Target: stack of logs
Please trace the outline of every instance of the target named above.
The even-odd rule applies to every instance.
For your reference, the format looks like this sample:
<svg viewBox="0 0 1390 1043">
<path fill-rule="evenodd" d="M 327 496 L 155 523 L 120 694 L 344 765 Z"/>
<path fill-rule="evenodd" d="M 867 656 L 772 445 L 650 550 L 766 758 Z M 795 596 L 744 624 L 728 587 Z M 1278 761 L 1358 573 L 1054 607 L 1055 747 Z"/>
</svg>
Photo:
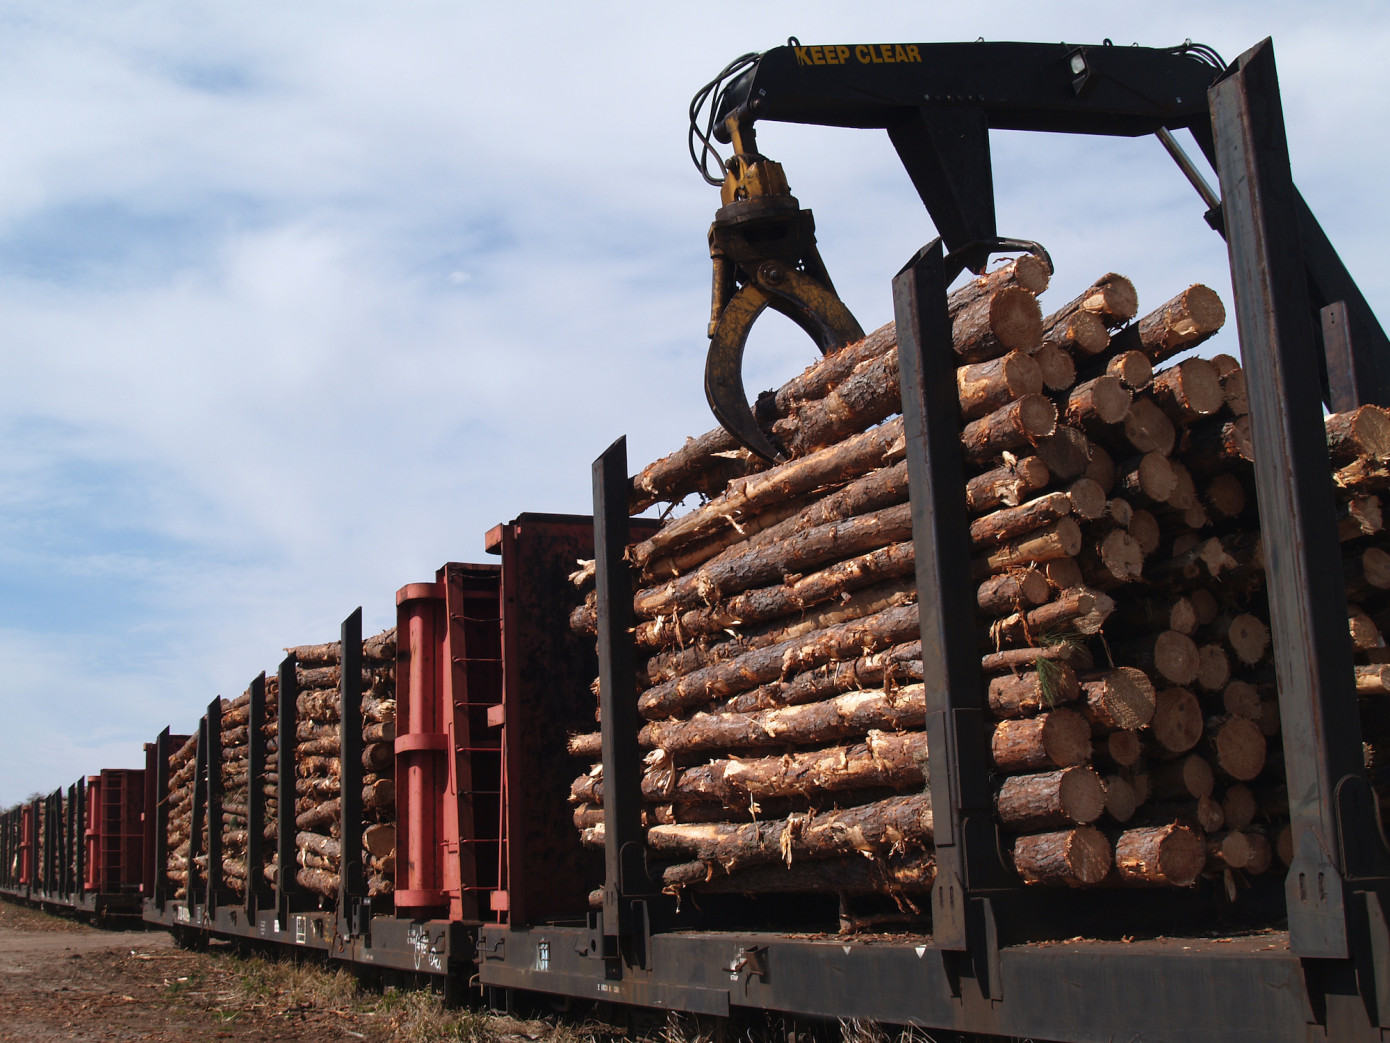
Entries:
<svg viewBox="0 0 1390 1043">
<path fill-rule="evenodd" d="M 197 736 L 195 731 L 176 751 L 170 752 L 168 766 L 169 789 L 165 798 L 167 805 L 167 883 L 174 888 L 175 897 L 184 898 L 188 893 L 188 876 L 192 815 L 195 787 Z"/>
<path fill-rule="evenodd" d="M 297 883 L 325 899 L 336 900 L 339 892 L 341 787 L 339 691 L 341 647 L 339 642 L 286 649 L 296 657 L 298 686 L 295 758 Z M 369 896 L 388 896 L 394 893 L 395 837 L 394 741 L 396 736 L 395 664 L 397 635 L 393 628 L 363 641 L 362 670 L 364 850 Z"/>
<path fill-rule="evenodd" d="M 222 816 L 222 848 L 224 881 L 234 892 L 245 895 L 248 876 L 246 861 L 248 835 L 250 690 L 233 700 L 223 700 L 221 724 Z M 263 825 L 262 866 L 249 867 L 252 874 L 259 871 L 264 878 L 274 880 L 269 866 L 273 864 L 278 818 L 278 676 L 268 675 L 265 680 L 265 723 L 261 726 L 265 737 L 265 766 L 262 782 L 264 809 Z"/>
<path fill-rule="evenodd" d="M 1045 319 L 1036 301 L 1050 277 L 1040 260 L 1025 255 L 951 294 L 972 562 L 998 822 L 1012 866 L 1028 884 L 1189 886 L 1205 875 L 1223 880 L 1229 892 L 1291 856 L 1274 683 L 1243 371 L 1229 355 L 1157 367 L 1203 342 L 1224 325 L 1225 309 L 1213 291 L 1194 285 L 1141 319 L 1130 281 L 1109 273 Z M 716 430 L 649 466 L 633 479 L 631 511 L 696 493 L 715 497 L 628 550 L 634 578 L 646 842 L 669 890 L 885 892 L 907 901 L 934 881 L 920 639 L 895 333 L 891 325 L 819 362 L 757 405 L 758 419 L 791 459 L 768 470 Z M 1390 486 L 1390 413 L 1370 406 L 1327 421 L 1348 571 L 1358 688 L 1369 700 L 1386 692 L 1390 661 L 1379 632 L 1389 624 L 1390 574 L 1375 491 Z M 572 786 L 575 822 L 588 844 L 602 843 L 602 772 L 598 763 Z M 1390 779 L 1390 725 L 1367 714 L 1367 762 L 1383 787 Z M 597 760 L 598 735 L 574 736 L 573 754 Z M 593 592 L 571 622 L 594 633 Z M 575 574 L 581 588 L 592 582 L 592 567 Z"/>
</svg>

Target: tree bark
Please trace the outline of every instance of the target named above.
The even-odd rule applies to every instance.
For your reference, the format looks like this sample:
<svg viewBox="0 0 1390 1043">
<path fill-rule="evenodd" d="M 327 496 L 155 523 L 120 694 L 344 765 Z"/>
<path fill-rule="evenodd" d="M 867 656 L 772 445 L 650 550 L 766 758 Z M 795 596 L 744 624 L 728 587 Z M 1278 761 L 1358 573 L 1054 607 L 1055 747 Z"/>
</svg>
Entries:
<svg viewBox="0 0 1390 1043">
<path fill-rule="evenodd" d="M 1155 402 L 1177 426 L 1187 425 L 1201 418 L 1215 414 L 1225 402 L 1220 379 L 1215 366 L 1207 359 L 1190 358 L 1153 376 L 1150 394 Z"/>
<path fill-rule="evenodd" d="M 1035 360 L 1026 353 L 1016 351 L 985 362 L 960 367 L 956 372 L 958 397 L 963 421 L 973 420 L 988 414 L 1025 395 L 1041 393 L 1044 385 L 1042 372 Z"/>
<path fill-rule="evenodd" d="M 1077 699 L 1080 689 L 1075 672 L 1071 666 L 1063 662 L 1058 662 L 1040 670 L 1036 669 L 1020 673 L 1003 674 L 989 680 L 987 697 L 990 710 L 997 718 L 1018 718 L 1027 717 Z"/>
<path fill-rule="evenodd" d="M 1143 671 L 1133 667 L 1120 667 L 1084 681 L 1081 687 L 1084 695 L 1082 711 L 1093 727 L 1103 731 L 1131 731 L 1148 725 L 1153 719 L 1157 703 L 1157 694 L 1151 680 Z"/>
<path fill-rule="evenodd" d="M 1096 820 L 1104 810 L 1104 786 L 1099 776 L 1089 767 L 1070 767 L 1039 774 L 1011 776 L 1005 779 L 995 799 L 996 813 L 1003 828 L 1009 833 L 1031 833 L 1088 824 Z"/>
<path fill-rule="evenodd" d="M 1110 871 L 1112 863 L 1110 844 L 1098 830 L 1088 825 L 1078 828 L 1017 838 L 1013 841 L 1011 853 L 1015 869 L 1026 883 L 1080 887 L 1095 885 L 1103 880 Z"/>
<path fill-rule="evenodd" d="M 1194 347 L 1208 339 L 1223 327 L 1225 320 L 1225 310 L 1218 295 L 1203 285 L 1195 284 L 1139 320 L 1137 326 L 1140 349 L 1156 364 Z"/>
<path fill-rule="evenodd" d="M 1195 883 L 1206 863 L 1205 846 L 1199 834 L 1188 827 L 1176 823 L 1165 826 L 1142 828 L 1124 831 L 1116 840 L 1114 858 L 1116 873 L 1121 882 L 1131 884 L 1152 884 L 1186 887 Z"/>
<path fill-rule="evenodd" d="M 1037 456 L 1027 456 L 988 471 L 967 480 L 966 487 L 967 509 L 973 514 L 980 514 L 998 507 L 1016 507 L 1034 493 L 1044 488 L 1052 479 L 1046 464 Z"/>
<path fill-rule="evenodd" d="M 966 463 L 982 467 L 998 454 L 1037 444 L 1056 430 L 1057 408 L 1043 395 L 1027 395 L 965 426 L 960 436 Z"/>
<path fill-rule="evenodd" d="M 1085 718 L 1073 710 L 1060 708 L 1032 717 L 1001 721 L 994 728 L 990 739 L 992 761 L 1000 771 L 1015 773 L 1035 772 L 1057 768 L 1065 768 L 1087 763 L 1091 755 L 1091 729 Z"/>
</svg>

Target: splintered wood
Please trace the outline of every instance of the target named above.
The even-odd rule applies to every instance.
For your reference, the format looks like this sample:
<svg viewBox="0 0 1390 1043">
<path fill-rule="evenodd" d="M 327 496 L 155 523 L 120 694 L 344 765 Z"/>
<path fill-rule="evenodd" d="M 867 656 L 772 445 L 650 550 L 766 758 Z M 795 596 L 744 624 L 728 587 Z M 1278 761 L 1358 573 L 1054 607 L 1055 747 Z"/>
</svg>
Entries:
<svg viewBox="0 0 1390 1043">
<path fill-rule="evenodd" d="M 1028 885 L 1186 887 L 1207 876 L 1233 890 L 1291 857 L 1244 373 L 1233 357 L 1172 359 L 1209 339 L 1226 321 L 1221 299 L 1198 284 L 1142 315 L 1130 280 L 1107 273 L 1050 315 L 1036 303 L 1050 275 L 1028 256 L 974 279 L 951 295 L 960 426 L 977 624 L 997 820 L 1007 858 Z M 891 324 L 817 364 L 759 403 L 758 420 L 789 460 L 767 468 L 714 430 L 632 478 L 631 511 L 697 494 L 710 499 L 627 549 L 634 580 L 646 844 L 668 890 L 879 894 L 915 913 L 934 880 L 926 714 L 895 333 Z M 1359 664 L 1355 683 L 1364 707 L 1367 769 L 1383 797 L 1390 796 L 1390 660 L 1381 632 L 1390 624 L 1390 556 L 1383 548 L 1379 493 L 1390 486 L 1390 413 L 1366 407 L 1326 421 L 1347 571 L 1348 619 Z M 572 785 L 575 824 L 587 845 L 603 844 L 603 783 L 598 733 L 573 736 L 570 752 L 592 764 Z M 593 590 L 570 618 L 575 630 L 596 632 Z"/>
</svg>

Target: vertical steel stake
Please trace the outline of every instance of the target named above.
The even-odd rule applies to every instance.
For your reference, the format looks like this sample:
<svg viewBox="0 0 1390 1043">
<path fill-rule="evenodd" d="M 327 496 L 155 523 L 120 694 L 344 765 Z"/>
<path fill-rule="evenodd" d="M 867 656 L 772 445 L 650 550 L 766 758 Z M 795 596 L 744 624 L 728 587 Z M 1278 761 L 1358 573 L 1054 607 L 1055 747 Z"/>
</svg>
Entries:
<svg viewBox="0 0 1390 1043">
<path fill-rule="evenodd" d="M 341 650 L 340 657 L 340 844 L 339 915 L 347 926 L 353 916 L 352 904 L 366 897 L 362 848 L 363 818 L 362 795 L 363 784 L 362 697 L 362 610 L 359 606 L 344 620 L 340 629 Z"/>
<path fill-rule="evenodd" d="M 248 920 L 252 920 L 266 892 L 263 864 L 265 811 L 264 802 L 266 747 L 264 728 L 266 715 L 265 676 L 263 671 L 251 683 L 249 690 L 248 717 L 247 802 L 247 841 L 245 851 L 245 883 L 244 907 Z"/>
</svg>

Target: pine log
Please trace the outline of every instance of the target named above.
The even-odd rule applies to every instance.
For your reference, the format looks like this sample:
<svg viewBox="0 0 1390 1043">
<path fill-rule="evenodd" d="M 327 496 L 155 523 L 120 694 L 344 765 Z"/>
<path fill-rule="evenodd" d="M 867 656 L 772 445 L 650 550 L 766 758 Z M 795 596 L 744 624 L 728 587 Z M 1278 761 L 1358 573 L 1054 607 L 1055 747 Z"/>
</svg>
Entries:
<svg viewBox="0 0 1390 1043">
<path fill-rule="evenodd" d="M 1176 824 L 1128 830 L 1120 834 L 1115 843 L 1114 864 L 1119 879 L 1126 883 L 1186 887 L 1195 883 L 1206 863 L 1205 846 L 1200 835 L 1188 827 Z"/>
<path fill-rule="evenodd" d="M 1129 781 L 1119 775 L 1109 775 L 1103 778 L 1106 796 L 1105 812 L 1114 821 L 1121 824 L 1131 821 L 1138 806 L 1136 791 Z M 1107 842 L 1107 854 L 1110 847 Z"/>
<path fill-rule="evenodd" d="M 1099 776 L 1089 767 L 1070 767 L 1039 774 L 1006 777 L 995 799 L 996 814 L 1005 830 L 1011 833 L 1030 833 L 1092 823 L 1104 811 L 1104 786 Z"/>
<path fill-rule="evenodd" d="M 1128 731 L 1148 725 L 1153 719 L 1157 703 L 1157 694 L 1151 681 L 1143 671 L 1133 667 L 1120 667 L 1086 680 L 1081 686 L 1083 696 L 1082 711 L 1092 726 L 1103 731 L 1123 730 Z"/>
<path fill-rule="evenodd" d="M 972 564 L 972 573 L 977 582 L 992 573 L 1011 568 L 1025 567 L 1057 558 L 1074 556 L 1080 551 L 1082 539 L 1080 527 L 1072 517 L 1064 517 L 1053 523 L 1027 533 L 1021 538 L 1001 544 Z"/>
<path fill-rule="evenodd" d="M 911 604 L 888 609 L 865 618 L 826 628 L 810 635 L 768 646 L 654 686 L 641 694 L 637 702 L 644 718 L 654 720 L 756 687 L 792 673 L 803 671 L 831 661 L 852 658 L 912 639 L 919 624 L 917 605 Z"/>
<path fill-rule="evenodd" d="M 1203 489 L 1203 500 L 1218 518 L 1236 518 L 1244 512 L 1247 500 L 1244 484 L 1234 475 L 1229 473 L 1214 475 Z"/>
<path fill-rule="evenodd" d="M 1225 790 L 1221 797 L 1224 824 L 1230 829 L 1244 830 L 1254 821 L 1258 808 L 1254 795 L 1250 788 L 1242 783 L 1234 783 Z"/>
<path fill-rule="evenodd" d="M 1161 541 L 1161 531 L 1157 521 L 1153 514 L 1143 508 L 1134 510 L 1127 530 L 1138 543 L 1146 558 L 1155 553 L 1159 548 Z"/>
<path fill-rule="evenodd" d="M 1104 517 L 1108 510 L 1106 489 L 1096 480 L 1084 477 L 1075 481 L 1067 488 L 1066 493 L 1071 505 L 1072 513 L 1081 520 L 1098 520 Z"/>
<path fill-rule="evenodd" d="M 1059 312 L 1045 318 L 1043 322 L 1043 341 L 1064 350 L 1077 357 L 1084 358 L 1101 353 L 1110 345 L 1111 336 L 1103 320 L 1093 312 L 1077 310 L 1069 313 Z"/>
<path fill-rule="evenodd" d="M 1135 397 L 1123 422 L 1124 436 L 1136 452 L 1145 453 L 1157 451 L 1164 455 L 1171 455 L 1176 442 L 1176 430 L 1172 422 L 1159 406 L 1147 394 Z"/>
<path fill-rule="evenodd" d="M 1124 386 L 1132 391 L 1139 391 L 1148 386 L 1153 377 L 1153 366 L 1149 359 L 1140 351 L 1128 350 L 1111 357 L 1106 364 L 1106 373 L 1119 379 Z"/>
<path fill-rule="evenodd" d="M 1097 884 L 1110 872 L 1112 861 L 1109 842 L 1098 830 L 1088 825 L 1079 828 L 1016 838 L 1012 843 L 1011 854 L 1015 869 L 1026 883 L 1082 887 Z"/>
<path fill-rule="evenodd" d="M 1069 515 L 1072 510 L 1072 500 L 1066 492 L 1052 492 L 1015 507 L 1004 508 L 971 520 L 969 533 L 972 545 L 977 548 L 986 545 L 1014 539 L 1036 531 Z"/>
<path fill-rule="evenodd" d="M 1084 585 L 1084 578 L 1074 557 L 1062 557 L 1040 563 L 1041 569 L 1047 580 L 1049 587 L 1054 591 L 1060 593 Z"/>
<path fill-rule="evenodd" d="M 1136 324 L 1140 349 L 1156 364 L 1205 341 L 1221 329 L 1225 321 L 1225 310 L 1219 297 L 1215 292 L 1200 284 L 1195 284 L 1139 320 Z"/>
<path fill-rule="evenodd" d="M 1053 662 L 1044 667 L 1016 674 L 1010 673 L 991 678 L 988 684 L 988 702 L 991 712 L 998 718 L 1019 718 L 1033 715 L 1056 706 L 1076 700 L 1081 690 L 1074 670 L 1069 664 Z"/>
<path fill-rule="evenodd" d="M 1095 740 L 1093 747 L 1093 762 L 1101 767 L 1116 769 L 1132 768 L 1141 759 L 1142 747 L 1136 733 L 1131 731 L 1113 731 Z"/>
<path fill-rule="evenodd" d="M 1043 330 L 1041 311 L 1033 294 L 1017 286 L 1006 286 L 961 307 L 953 317 L 953 347 L 962 363 L 979 362 L 1005 354 L 1012 350 L 1028 351 L 1041 342 Z"/>
<path fill-rule="evenodd" d="M 1390 695 L 1390 664 L 1373 664 L 1355 666 L 1355 684 L 1357 693 L 1364 696 L 1379 696 Z"/>
<path fill-rule="evenodd" d="M 1068 425 L 1059 425 L 1051 436 L 1042 439 L 1036 444 L 1037 454 L 1043 461 L 1054 479 L 1061 481 L 1069 481 L 1083 476 L 1096 477 L 1089 473 L 1096 449 L 1081 431 Z"/>
<path fill-rule="evenodd" d="M 1230 676 L 1230 661 L 1225 651 L 1219 644 L 1209 644 L 1199 647 L 1199 666 L 1195 684 L 1205 692 L 1223 691 L 1227 686 Z"/>
<path fill-rule="evenodd" d="M 368 826 L 364 829 L 362 838 L 364 847 L 374 858 L 383 859 L 395 852 L 396 842 L 396 828 L 394 824 L 388 823 L 377 823 Z"/>
<path fill-rule="evenodd" d="M 880 652 L 823 665 L 784 680 L 777 680 L 711 705 L 712 712 L 748 712 L 813 702 L 863 688 L 890 686 L 921 679 L 921 640 L 914 640 L 892 646 Z"/>
<path fill-rule="evenodd" d="M 1151 798 L 1158 800 L 1177 800 L 1198 799 L 1212 795 L 1214 787 L 1214 774 L 1209 761 L 1199 755 L 1193 754 L 1185 757 L 1152 765 L 1147 773 Z"/>
<path fill-rule="evenodd" d="M 1221 375 L 1221 381 L 1224 403 L 1230 414 L 1237 417 L 1247 415 L 1249 411 L 1248 395 L 1245 375 L 1242 369 L 1238 367 L 1233 370 Z"/>
<path fill-rule="evenodd" d="M 1171 754 L 1184 753 L 1193 748 L 1201 738 L 1203 722 L 1200 706 L 1192 693 L 1184 688 L 1174 687 L 1160 691 L 1157 695 L 1154 715 L 1150 724 L 1153 737 L 1164 750 Z"/>
<path fill-rule="evenodd" d="M 1084 382 L 1072 388 L 1066 400 L 1065 417 L 1067 422 L 1089 433 L 1101 427 L 1121 422 L 1128 413 L 1134 394 L 1120 382 L 1119 377 L 1104 375 Z"/>
<path fill-rule="evenodd" d="M 987 674 L 1031 668 L 1036 669 L 1039 661 L 1049 661 L 1070 666 L 1074 669 L 1090 669 L 1094 664 L 1090 651 L 1085 645 L 1071 641 L 1062 641 L 1042 647 L 1035 647 L 1004 649 L 981 656 L 981 671 Z"/>
<path fill-rule="evenodd" d="M 1000 267 L 976 276 L 952 291 L 948 299 L 948 313 L 953 318 L 966 307 L 1007 286 L 1018 286 L 1037 296 L 1047 289 L 1052 272 L 1049 264 L 1040 257 L 1030 253 L 1006 261 Z"/>
<path fill-rule="evenodd" d="M 969 421 L 993 412 L 1009 402 L 1027 395 L 1040 393 L 1043 389 L 1043 376 L 1037 362 L 1026 353 L 1015 351 L 995 359 L 961 367 L 956 371 L 957 387 L 962 419 Z"/>
<path fill-rule="evenodd" d="M 669 867 L 662 872 L 663 891 L 678 893 L 683 887 L 692 887 L 701 892 L 762 894 L 781 893 L 841 894 L 848 895 L 881 894 L 893 896 L 915 908 L 905 895 L 929 893 L 935 880 L 934 856 L 924 853 L 912 855 L 894 855 L 884 859 L 868 859 L 858 855 L 849 858 L 800 861 L 791 866 L 757 865 L 724 876 L 714 865 L 698 861 Z"/>
<path fill-rule="evenodd" d="M 1114 608 L 1114 601 L 1107 594 L 1082 587 L 1067 591 L 1055 601 L 1023 613 L 1018 613 L 996 620 L 989 625 L 986 640 L 994 647 L 1001 648 L 1005 645 L 1041 640 L 1050 641 L 1060 633 L 1097 634 Z"/>
<path fill-rule="evenodd" d="M 871 789 L 880 787 L 899 788 L 923 786 L 927 738 L 925 732 L 891 733 L 872 731 L 862 743 L 758 759 L 723 759 L 682 769 L 659 764 L 645 773 L 641 790 L 646 800 L 682 802 L 716 800 L 732 807 L 747 807 L 766 798 Z"/>
<path fill-rule="evenodd" d="M 321 827 L 336 823 L 341 813 L 341 802 L 337 797 L 314 807 L 310 810 L 297 815 L 295 820 L 298 830 L 311 832 Z"/>
<path fill-rule="evenodd" d="M 1133 664 L 1152 676 L 1179 686 L 1191 684 L 1196 678 L 1200 661 L 1198 648 L 1191 638 L 1176 631 L 1169 630 L 1156 634 L 1148 634 L 1118 644 L 1115 651 L 1122 661 Z"/>
<path fill-rule="evenodd" d="M 1087 585 L 1099 590 L 1109 590 L 1137 579 L 1142 571 L 1144 555 L 1138 542 L 1124 529 L 1112 529 L 1097 541 L 1092 541 L 1083 546 L 1078 559 L 1078 564 Z"/>
<path fill-rule="evenodd" d="M 1343 564 L 1347 582 L 1348 599 L 1359 601 L 1379 595 L 1390 588 L 1390 553 L 1379 547 L 1373 546 L 1343 554 Z"/>
<path fill-rule="evenodd" d="M 893 798 L 856 807 L 813 814 L 798 814 L 785 819 L 737 824 L 727 823 L 656 825 L 647 832 L 647 844 L 654 852 L 676 854 L 718 865 L 725 872 L 751 865 L 779 862 L 794 866 L 799 859 L 822 859 L 857 854 L 882 856 L 910 845 L 920 847 L 933 840 L 930 795 L 923 793 Z"/>
<path fill-rule="evenodd" d="M 1380 533 L 1383 528 L 1383 515 L 1379 496 L 1350 497 L 1339 501 L 1337 508 L 1339 539 L 1343 542 Z"/>
<path fill-rule="evenodd" d="M 926 706 L 923 686 L 915 684 L 895 691 L 867 690 L 848 693 L 820 702 L 750 713 L 698 713 L 687 719 L 652 722 L 643 727 L 638 739 L 643 747 L 658 747 L 672 753 L 771 746 L 822 744 L 865 735 L 874 730 L 920 729 L 925 724 Z"/>
<path fill-rule="evenodd" d="M 1366 405 L 1344 413 L 1327 415 L 1324 419 L 1329 450 L 1334 462 L 1343 463 L 1364 457 L 1379 461 L 1390 459 L 1390 411 L 1376 405 Z"/>
<path fill-rule="evenodd" d="M 1266 740 L 1256 723 L 1246 718 L 1237 716 L 1221 716 L 1207 721 L 1206 729 L 1214 766 L 1226 777 L 1247 783 L 1257 777 L 1264 768 L 1267 749 Z"/>
<path fill-rule="evenodd" d="M 1248 665 L 1254 665 L 1262 661 L 1269 649 L 1270 637 L 1268 626 L 1254 614 L 1242 613 L 1230 619 L 1225 629 L 1225 639 L 1240 661 Z"/>
<path fill-rule="evenodd" d="M 1022 397 L 966 425 L 961 434 L 961 442 L 967 463 L 977 466 L 985 465 L 998 454 L 1028 446 L 1035 446 L 1042 440 L 1053 434 L 1057 426 L 1057 409 L 1045 396 L 1035 394 Z"/>
<path fill-rule="evenodd" d="M 1088 312 L 1099 317 L 1108 329 L 1118 329 L 1134 317 L 1137 312 L 1137 294 L 1130 280 L 1115 273 L 1107 273 L 1099 278 L 1076 298 L 1047 318 L 1045 325 L 1052 329 L 1062 317 L 1073 315 L 1079 312 Z"/>
<path fill-rule="evenodd" d="M 1054 768 L 1064 768 L 1087 763 L 1091 754 L 1091 729 L 1082 715 L 1066 708 L 1059 708 L 1037 716 L 1002 721 L 995 725 L 990 738 L 992 760 L 999 770 L 1011 773 L 1034 772 Z"/>
<path fill-rule="evenodd" d="M 1257 721 L 1261 713 L 1261 699 L 1258 690 L 1248 682 L 1241 680 L 1230 681 L 1223 691 L 1222 702 L 1224 711 L 1229 714 Z"/>
<path fill-rule="evenodd" d="M 1047 466 L 1039 456 L 1029 456 L 1009 462 L 969 479 L 966 485 L 967 508 L 974 515 L 1002 506 L 1009 507 L 1017 506 L 1034 493 L 1044 488 L 1052 478 Z"/>
<path fill-rule="evenodd" d="M 1175 424 L 1185 425 L 1203 417 L 1213 415 L 1221 408 L 1225 401 L 1219 376 L 1215 366 L 1207 359 L 1190 358 L 1175 366 L 1155 374 L 1153 378 L 1150 393 L 1153 399 Z"/>
<path fill-rule="evenodd" d="M 1184 463 L 1193 473 L 1205 476 L 1224 472 L 1247 473 L 1254 455 L 1250 423 L 1247 416 L 1228 421 L 1215 420 L 1191 426 L 1185 433 Z"/>
<path fill-rule="evenodd" d="M 1044 343 L 1033 351 L 1032 357 L 1038 365 L 1046 390 L 1056 393 L 1065 392 L 1076 383 L 1076 367 L 1071 356 L 1063 349 L 1052 343 Z"/>
<path fill-rule="evenodd" d="M 794 614 L 871 585 L 911 575 L 915 567 L 914 545 L 909 541 L 889 545 L 837 562 L 830 567 L 781 585 L 741 592 L 708 607 L 691 609 L 678 615 L 660 615 L 654 620 L 642 622 L 635 628 L 634 639 L 639 647 L 660 647 L 669 643 L 765 622 Z M 718 589 L 711 589 L 708 597 L 718 597 Z M 737 582 L 746 581 L 747 572 Z"/>
<path fill-rule="evenodd" d="M 901 417 L 804 457 L 788 461 L 764 471 L 730 482 L 722 494 L 701 507 L 669 523 L 648 539 L 629 547 L 628 560 L 639 570 L 656 558 L 668 556 L 676 550 L 725 529 L 745 517 L 753 517 L 768 507 L 825 486 L 855 478 L 884 465 L 892 453 L 901 451 L 903 433 Z"/>
<path fill-rule="evenodd" d="M 1117 465 L 1116 491 L 1134 505 L 1144 507 L 1151 507 L 1167 502 L 1177 486 L 1177 479 L 1172 461 L 1160 452 L 1149 452 L 1131 458 Z"/>
<path fill-rule="evenodd" d="M 339 888 L 339 878 L 337 874 L 320 869 L 302 868 L 296 870 L 295 878 L 299 885 L 314 893 L 331 900 L 337 900 Z"/>
<path fill-rule="evenodd" d="M 1032 568 L 1022 568 L 986 578 L 977 589 L 977 606 L 983 615 L 996 617 L 1043 604 L 1051 595 L 1051 589 L 1043 572 Z"/>
</svg>

